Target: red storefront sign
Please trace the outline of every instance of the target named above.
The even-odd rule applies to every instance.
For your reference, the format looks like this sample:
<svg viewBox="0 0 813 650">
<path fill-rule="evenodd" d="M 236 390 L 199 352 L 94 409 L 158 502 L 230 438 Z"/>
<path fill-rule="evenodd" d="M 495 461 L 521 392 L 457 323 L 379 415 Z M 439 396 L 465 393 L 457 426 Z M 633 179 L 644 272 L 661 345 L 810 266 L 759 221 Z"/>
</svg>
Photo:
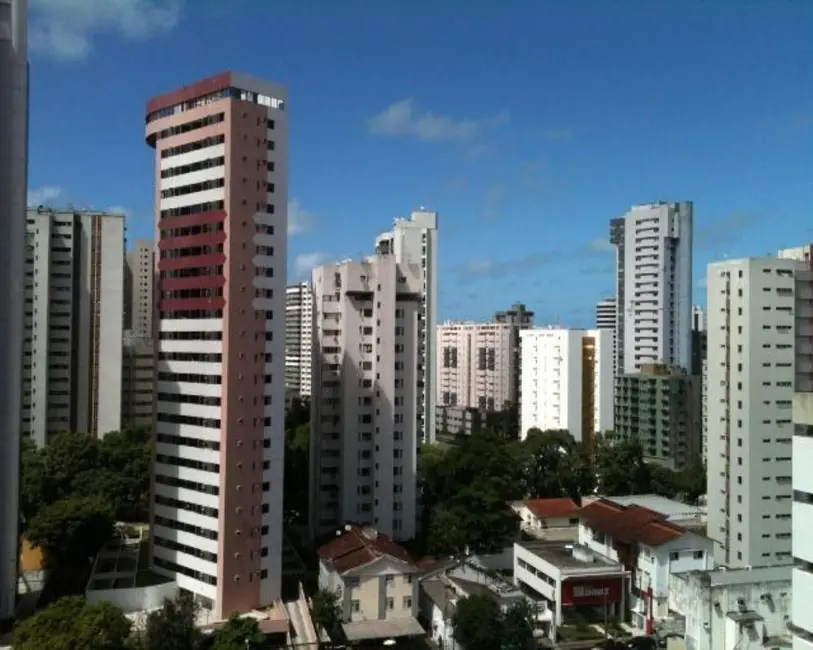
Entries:
<svg viewBox="0 0 813 650">
<path fill-rule="evenodd" d="M 612 578 L 568 579 L 564 580 L 561 585 L 561 606 L 600 605 L 606 603 L 621 603 L 623 584 L 621 578 L 613 577 Z"/>
</svg>

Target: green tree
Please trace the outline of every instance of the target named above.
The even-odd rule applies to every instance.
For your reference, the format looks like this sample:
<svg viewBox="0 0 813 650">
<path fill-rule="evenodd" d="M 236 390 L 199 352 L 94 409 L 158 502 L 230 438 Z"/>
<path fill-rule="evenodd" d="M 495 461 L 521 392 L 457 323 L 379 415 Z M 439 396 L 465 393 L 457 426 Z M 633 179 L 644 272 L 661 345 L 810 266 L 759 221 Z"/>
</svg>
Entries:
<svg viewBox="0 0 813 650">
<path fill-rule="evenodd" d="M 234 614 L 226 621 L 224 625 L 214 632 L 212 650 L 244 650 L 258 647 L 265 642 L 265 635 L 261 632 L 257 620 L 249 617 L 244 617 Z"/>
<path fill-rule="evenodd" d="M 543 431 L 533 428 L 528 431 L 525 442 L 520 446 L 518 462 L 522 468 L 523 482 L 527 497 L 540 498 L 553 498 L 568 497 L 578 500 L 582 495 L 592 492 L 595 486 L 595 475 L 589 455 L 585 449 L 575 441 L 567 430 L 551 430 Z"/>
<path fill-rule="evenodd" d="M 677 490 L 688 503 L 697 504 L 701 496 L 707 493 L 707 474 L 705 465 L 700 457 L 696 457 L 689 462 L 682 470 L 678 472 L 675 481 Z"/>
<path fill-rule="evenodd" d="M 341 636 L 341 627 L 343 616 L 338 594 L 325 589 L 320 589 L 312 596 L 311 603 L 311 608 L 314 622 L 318 630 L 322 630 L 334 640 Z"/>
<path fill-rule="evenodd" d="M 628 494 L 644 494 L 652 492 L 652 469 L 644 460 L 643 448 L 636 439 L 621 439 L 609 432 L 603 434 L 596 440 L 595 455 L 596 471 L 598 475 L 598 489 L 601 494 L 609 496 Z"/>
<path fill-rule="evenodd" d="M 23 441 L 21 452 L 21 470 L 20 481 L 21 501 L 20 505 L 23 533 L 31 518 L 49 501 L 48 476 L 46 462 L 46 455 L 44 450 L 38 450 L 32 441 L 27 439 Z"/>
<path fill-rule="evenodd" d="M 167 599 L 160 610 L 150 613 L 147 618 L 142 645 L 145 650 L 196 650 L 201 646 L 202 636 L 196 625 L 198 608 L 191 595 L 187 592 L 180 592 L 175 599 Z"/>
<path fill-rule="evenodd" d="M 525 599 L 512 603 L 502 617 L 501 641 L 503 650 L 527 650 L 533 646 L 533 634 L 538 608 Z"/>
<path fill-rule="evenodd" d="M 460 555 L 464 553 L 467 543 L 464 518 L 457 513 L 447 508 L 438 508 L 432 517 L 428 535 L 428 551 L 437 556 Z"/>
<path fill-rule="evenodd" d="M 105 601 L 89 604 L 81 597 L 67 597 L 59 600 L 47 608 L 28 618 L 21 621 L 15 626 L 12 643 L 15 650 L 120 650 L 127 648 L 131 625 L 120 609 L 111 603 Z"/>
<path fill-rule="evenodd" d="M 499 605 L 496 600 L 489 595 L 481 595 L 477 594 L 461 599 L 457 604 L 452 617 L 452 623 L 455 640 L 467 650 L 495 650 L 500 648 L 502 636 L 502 615 Z"/>
<path fill-rule="evenodd" d="M 34 545 L 44 550 L 49 558 L 59 566 L 68 565 L 76 567 L 86 565 L 99 550 L 113 535 L 113 511 L 107 499 L 100 497 L 82 497 L 70 496 L 41 508 L 29 521 L 26 534 L 27 539 Z"/>
</svg>

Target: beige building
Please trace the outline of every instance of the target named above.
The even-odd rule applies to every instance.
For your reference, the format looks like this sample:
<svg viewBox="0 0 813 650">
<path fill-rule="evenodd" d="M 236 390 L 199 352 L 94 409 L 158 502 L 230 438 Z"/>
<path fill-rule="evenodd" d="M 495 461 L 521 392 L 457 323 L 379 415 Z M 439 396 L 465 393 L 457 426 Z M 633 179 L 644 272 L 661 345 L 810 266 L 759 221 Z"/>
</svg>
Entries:
<svg viewBox="0 0 813 650">
<path fill-rule="evenodd" d="M 153 338 L 153 317 L 154 253 L 152 240 L 139 239 L 134 241 L 132 250 L 126 255 L 125 282 L 125 329 L 131 330 L 133 335 L 138 338 Z"/>
<path fill-rule="evenodd" d="M 313 323 L 313 299 L 311 285 L 307 281 L 286 286 L 285 342 L 285 380 L 286 394 L 290 394 L 294 398 L 309 398 L 311 393 L 311 378 Z"/>
<path fill-rule="evenodd" d="M 419 593 L 419 569 L 407 551 L 386 536 L 369 527 L 347 526 L 345 532 L 319 548 L 319 587 L 338 594 L 342 611 L 343 629 L 349 642 L 371 641 L 377 639 L 422 636 L 426 633 L 417 621 Z"/>
<path fill-rule="evenodd" d="M 25 272 L 22 421 L 23 434 L 43 446 L 52 434 L 64 431 L 83 431 L 98 435 L 118 430 L 121 424 L 121 391 L 124 273 L 124 215 L 109 213 L 38 208 L 28 210 L 26 224 L 28 236 Z"/>
<path fill-rule="evenodd" d="M 438 385 L 437 404 L 441 406 L 468 407 L 491 411 L 501 411 L 507 402 L 515 402 L 517 366 L 512 344 L 513 329 L 510 323 L 458 323 L 448 322 L 437 327 L 437 365 Z"/>
<path fill-rule="evenodd" d="M 154 373 L 155 366 L 154 359 L 154 347 L 151 340 L 147 338 L 137 338 L 126 334 L 123 347 L 122 362 L 122 382 L 121 415 L 122 427 L 136 427 L 149 426 L 153 425 L 155 388 Z"/>
<path fill-rule="evenodd" d="M 361 261 L 349 261 L 315 268 L 312 274 L 314 298 L 314 344 L 311 403 L 310 524 L 313 538 L 351 522 L 371 525 L 395 539 L 412 539 L 416 524 L 416 478 L 417 448 L 422 435 L 419 413 L 420 356 L 418 352 L 422 280 L 419 265 L 398 263 L 393 254 L 381 253 Z"/>
</svg>

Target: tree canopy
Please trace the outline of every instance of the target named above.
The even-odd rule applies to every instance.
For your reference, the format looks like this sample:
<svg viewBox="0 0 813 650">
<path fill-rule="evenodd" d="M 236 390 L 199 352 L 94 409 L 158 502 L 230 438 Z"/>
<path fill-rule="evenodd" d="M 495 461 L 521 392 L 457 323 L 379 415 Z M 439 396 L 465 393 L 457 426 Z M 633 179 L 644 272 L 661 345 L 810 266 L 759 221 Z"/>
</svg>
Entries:
<svg viewBox="0 0 813 650">
<path fill-rule="evenodd" d="M 578 442 L 567 431 L 530 429 L 522 442 L 487 428 L 467 436 L 458 436 L 453 445 L 423 444 L 419 460 L 420 491 L 424 508 L 422 529 L 427 532 L 418 549 L 437 555 L 453 555 L 501 548 L 517 531 L 517 520 L 508 506 L 511 501 L 532 498 L 571 498 L 578 502 L 582 497 L 594 494 L 615 495 L 653 493 L 694 503 L 705 491 L 705 468 L 698 458 L 678 472 L 645 460 L 641 445 L 635 440 L 617 438 L 610 432 L 597 436 L 589 447 Z M 504 420 L 495 420 L 503 427 L 508 427 Z"/>
<path fill-rule="evenodd" d="M 318 629 L 323 631 L 334 640 L 340 635 L 342 619 L 342 611 L 339 601 L 338 593 L 331 592 L 325 589 L 320 589 L 311 597 L 311 607 L 314 624 Z"/>
<path fill-rule="evenodd" d="M 118 607 L 111 603 L 104 601 L 89 604 L 80 596 L 63 598 L 32 616 L 19 622 L 14 629 L 12 642 L 14 650 L 75 650 L 79 648 L 86 650 L 127 650 L 131 624 Z"/>
<path fill-rule="evenodd" d="M 477 594 L 462 599 L 458 601 L 451 619 L 455 640 L 468 650 L 494 650 L 501 647 L 502 633 L 502 613 L 496 600 L 489 595 Z"/>
<path fill-rule="evenodd" d="M 198 608 L 189 592 L 180 592 L 176 598 L 165 600 L 162 608 L 148 615 L 141 645 L 144 650 L 196 650 L 201 646 L 202 636 L 196 626 Z"/>
<path fill-rule="evenodd" d="M 233 615 L 213 634 L 212 650 L 246 650 L 246 648 L 259 648 L 265 639 L 265 635 L 260 630 L 258 621 L 252 618 Z"/>
<path fill-rule="evenodd" d="M 82 433 L 66 432 L 54 436 L 44 448 L 38 449 L 30 442 L 24 443 L 21 461 L 21 490 L 22 530 L 31 543 L 46 550 L 48 558 L 59 564 L 77 566 L 86 562 L 112 534 L 114 521 L 144 521 L 148 518 L 151 452 L 151 437 L 149 429 L 142 428 L 110 433 L 101 438 Z"/>
</svg>

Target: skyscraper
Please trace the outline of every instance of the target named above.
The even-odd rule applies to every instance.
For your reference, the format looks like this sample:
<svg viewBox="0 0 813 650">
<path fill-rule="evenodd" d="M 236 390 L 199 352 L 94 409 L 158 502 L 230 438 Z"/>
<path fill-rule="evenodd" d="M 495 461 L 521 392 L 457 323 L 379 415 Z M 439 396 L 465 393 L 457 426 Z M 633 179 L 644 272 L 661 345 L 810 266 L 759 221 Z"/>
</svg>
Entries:
<svg viewBox="0 0 813 650">
<path fill-rule="evenodd" d="M 315 336 L 311 407 L 310 516 L 311 535 L 320 536 L 350 522 L 370 525 L 397 540 L 414 538 L 416 524 L 417 454 L 422 432 L 419 411 L 422 405 L 419 387 L 422 357 L 420 351 L 424 277 L 420 264 L 398 263 L 393 253 L 382 251 L 364 260 L 323 266 L 313 269 Z"/>
<path fill-rule="evenodd" d="M 0 404 L 0 621 L 14 616 L 17 589 L 19 501 L 19 473 L 21 426 L 22 350 L 23 346 L 24 276 L 26 242 L 25 219 L 27 185 L 28 85 L 26 0 L 0 0 L 0 117 L 0 230 L 3 235 L 3 250 L 0 256 Z"/>
<path fill-rule="evenodd" d="M 438 213 L 422 209 L 413 211 L 409 219 L 395 218 L 392 231 L 379 235 L 376 240 L 376 250 L 383 253 L 393 253 L 398 264 L 416 264 L 421 270 L 422 281 L 421 302 L 419 313 L 419 374 L 417 382 L 421 405 L 418 417 L 421 424 L 421 436 L 423 441 L 432 443 L 435 439 L 435 405 L 437 389 L 436 364 L 437 284 Z"/>
<path fill-rule="evenodd" d="M 521 331 L 532 328 L 534 323 L 534 312 L 527 310 L 525 304 L 521 303 L 514 303 L 511 308 L 505 311 L 496 311 L 491 322 L 511 325 L 511 344 L 514 356 L 514 377 L 513 398 L 517 409 L 520 399 L 521 355 L 521 346 L 520 335 Z"/>
<path fill-rule="evenodd" d="M 133 337 L 151 339 L 153 335 L 153 317 L 154 309 L 153 296 L 155 264 L 153 242 L 145 239 L 138 239 L 134 241 L 132 249 L 126 254 L 125 299 L 125 329 L 130 330 Z"/>
<path fill-rule="evenodd" d="M 312 287 L 309 281 L 290 285 L 286 288 L 285 369 L 285 383 L 286 389 L 291 396 L 297 398 L 309 397 L 311 392 L 312 343 L 313 333 L 313 302 Z"/>
<path fill-rule="evenodd" d="M 799 355 L 794 353 L 798 321 L 795 317 L 797 287 L 795 273 L 808 268 L 808 263 L 792 259 L 751 258 L 717 262 L 709 265 L 707 284 L 708 306 L 708 349 L 706 377 L 708 536 L 719 543 L 716 560 L 731 567 L 782 565 L 791 563 L 792 445 L 794 431 L 791 408 L 795 382 L 801 374 L 809 374 L 809 360 L 795 368 Z M 809 285 L 804 291 L 810 296 L 811 289 Z"/>
<path fill-rule="evenodd" d="M 617 276 L 616 373 L 635 373 L 643 364 L 662 363 L 689 369 L 691 364 L 692 254 L 693 207 L 691 202 L 659 203 L 634 206 L 624 217 L 610 221 L 610 241 L 617 250 Z"/>
<path fill-rule="evenodd" d="M 288 170 L 287 90 L 283 86 L 228 71 L 153 99 L 147 105 L 146 141 L 155 149 L 158 247 L 156 443 L 151 538 L 153 568 L 191 592 L 218 619 L 270 603 L 280 597 L 284 436 L 284 356 Z"/>
<path fill-rule="evenodd" d="M 28 242 L 25 271 L 26 290 L 22 417 L 22 432 L 39 446 L 46 444 L 50 436 L 63 431 L 81 431 L 100 436 L 121 428 L 121 389 L 124 294 L 124 215 L 94 211 L 57 210 L 38 206 L 28 210 L 26 223 Z"/>
</svg>

